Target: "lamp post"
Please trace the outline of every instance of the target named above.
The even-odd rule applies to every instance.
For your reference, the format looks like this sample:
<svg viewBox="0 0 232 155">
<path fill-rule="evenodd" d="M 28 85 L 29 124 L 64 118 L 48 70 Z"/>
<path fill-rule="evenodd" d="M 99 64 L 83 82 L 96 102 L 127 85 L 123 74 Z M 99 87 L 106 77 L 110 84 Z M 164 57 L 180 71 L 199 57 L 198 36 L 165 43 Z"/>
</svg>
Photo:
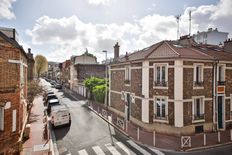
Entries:
<svg viewBox="0 0 232 155">
<path fill-rule="evenodd" d="M 105 94 L 105 105 L 108 111 L 107 104 L 108 106 L 107 101 L 107 91 L 108 93 L 107 88 L 107 82 L 108 78 L 107 69 L 107 51 L 105 50 L 101 51 L 105 53 L 105 75 L 106 81 Z"/>
<path fill-rule="evenodd" d="M 105 105 L 107 112 L 107 120 L 108 118 L 108 111 L 107 96 L 108 90 L 107 89 L 108 77 L 107 79 L 108 75 L 107 72 L 108 74 L 107 69 L 107 51 L 105 50 L 101 51 L 105 53 L 105 61 L 106 69 L 105 67 L 106 72 L 105 70 L 106 81 L 105 94 Z M 114 144 L 111 131 L 110 124 L 108 123 L 109 130 L 111 141 L 111 145 L 114 146 Z"/>
</svg>

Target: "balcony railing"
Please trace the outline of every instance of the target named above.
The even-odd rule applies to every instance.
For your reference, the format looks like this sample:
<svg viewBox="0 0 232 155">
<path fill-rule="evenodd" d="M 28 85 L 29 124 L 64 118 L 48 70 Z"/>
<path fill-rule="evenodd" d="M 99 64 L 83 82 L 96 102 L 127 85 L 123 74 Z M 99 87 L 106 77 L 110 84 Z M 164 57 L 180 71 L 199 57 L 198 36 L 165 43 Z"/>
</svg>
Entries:
<svg viewBox="0 0 232 155">
<path fill-rule="evenodd" d="M 201 115 L 197 114 L 199 115 L 193 115 L 193 120 L 204 120 L 205 118 L 205 114 L 199 114 Z"/>
<path fill-rule="evenodd" d="M 159 120 L 168 120 L 168 115 L 166 115 L 163 117 L 159 115 L 159 116 L 156 114 L 154 114 L 154 119 Z"/>
<path fill-rule="evenodd" d="M 224 81 L 218 81 L 217 84 L 219 86 L 224 86 L 226 82 Z"/>
<path fill-rule="evenodd" d="M 168 86 L 168 82 L 166 81 L 154 81 L 154 86 L 157 87 L 167 87 Z"/>
<path fill-rule="evenodd" d="M 193 83 L 194 87 L 203 87 L 204 81 L 194 81 Z"/>
</svg>

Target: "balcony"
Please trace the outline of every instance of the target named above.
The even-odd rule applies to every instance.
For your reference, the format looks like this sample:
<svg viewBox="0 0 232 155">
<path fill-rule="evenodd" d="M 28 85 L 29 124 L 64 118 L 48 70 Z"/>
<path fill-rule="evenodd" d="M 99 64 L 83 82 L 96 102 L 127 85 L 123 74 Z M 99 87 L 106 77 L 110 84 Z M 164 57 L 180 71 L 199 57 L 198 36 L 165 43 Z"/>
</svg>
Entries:
<svg viewBox="0 0 232 155">
<path fill-rule="evenodd" d="M 154 81 L 153 85 L 156 87 L 167 87 L 168 86 L 168 82 L 166 81 Z"/>
<path fill-rule="evenodd" d="M 193 119 L 194 121 L 203 120 L 205 119 L 205 114 L 196 114 L 198 115 L 193 115 Z"/>
<path fill-rule="evenodd" d="M 194 81 L 193 84 L 194 87 L 203 87 L 204 83 L 204 81 Z"/>
<path fill-rule="evenodd" d="M 218 81 L 217 84 L 219 86 L 224 86 L 226 82 L 224 81 Z"/>
</svg>

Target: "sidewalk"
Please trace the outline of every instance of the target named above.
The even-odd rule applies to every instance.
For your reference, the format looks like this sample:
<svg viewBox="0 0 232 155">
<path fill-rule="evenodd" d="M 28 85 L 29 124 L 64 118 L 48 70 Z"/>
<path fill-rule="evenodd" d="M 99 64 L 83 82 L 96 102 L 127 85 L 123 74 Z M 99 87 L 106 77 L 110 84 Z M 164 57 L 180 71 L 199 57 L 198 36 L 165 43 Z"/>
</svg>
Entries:
<svg viewBox="0 0 232 155">
<path fill-rule="evenodd" d="M 49 137 L 47 137 L 45 133 L 45 136 L 44 133 L 45 123 L 43 123 L 44 115 L 44 107 L 42 97 L 37 97 L 39 98 L 35 98 L 33 107 L 32 108 L 28 123 L 30 123 L 30 135 L 28 141 L 27 139 L 23 145 L 23 150 L 21 153 L 21 155 L 48 155 L 49 153 Z"/>
</svg>

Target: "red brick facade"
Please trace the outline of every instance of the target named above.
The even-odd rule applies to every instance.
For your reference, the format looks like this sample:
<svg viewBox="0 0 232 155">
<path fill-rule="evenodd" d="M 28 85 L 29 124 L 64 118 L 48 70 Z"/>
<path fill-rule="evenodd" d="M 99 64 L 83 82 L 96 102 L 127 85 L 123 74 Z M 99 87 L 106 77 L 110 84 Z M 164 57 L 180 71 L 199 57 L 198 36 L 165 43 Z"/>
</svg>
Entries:
<svg viewBox="0 0 232 155">
<path fill-rule="evenodd" d="M 16 41 L 10 40 L 4 34 L 0 34 L 0 91 L 0 105 L 3 110 L 4 108 L 4 124 L 3 129 L 0 133 L 0 153 L 11 154 L 18 151 L 18 141 L 21 135 L 24 123 L 26 116 L 26 105 L 25 100 L 27 97 L 27 58 L 26 54 Z M 15 110 L 16 117 L 13 118 L 13 111 Z M 23 73 L 24 78 L 20 77 Z M 13 119 L 16 123 L 15 125 Z"/>
</svg>

